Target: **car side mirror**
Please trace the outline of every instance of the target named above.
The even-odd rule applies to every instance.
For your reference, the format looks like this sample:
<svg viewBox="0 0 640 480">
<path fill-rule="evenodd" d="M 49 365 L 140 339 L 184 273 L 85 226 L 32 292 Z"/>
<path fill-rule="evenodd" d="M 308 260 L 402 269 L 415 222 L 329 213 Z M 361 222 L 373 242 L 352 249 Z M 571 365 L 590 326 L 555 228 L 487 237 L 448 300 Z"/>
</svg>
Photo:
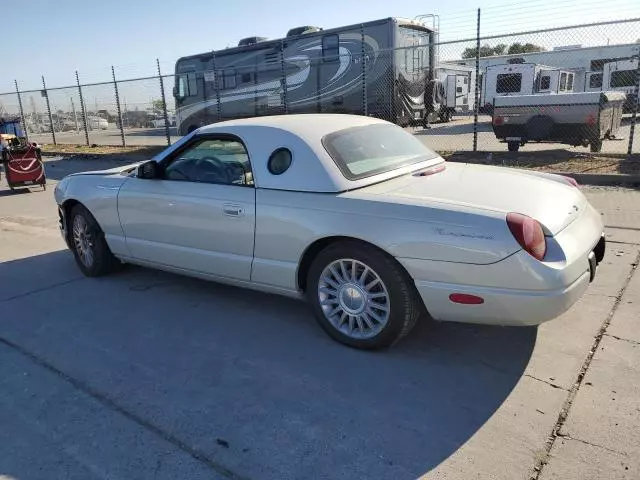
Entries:
<svg viewBox="0 0 640 480">
<path fill-rule="evenodd" d="M 138 166 L 137 174 L 137 178 L 146 179 L 155 179 L 159 177 L 160 170 L 157 161 L 151 160 L 143 163 Z"/>
</svg>

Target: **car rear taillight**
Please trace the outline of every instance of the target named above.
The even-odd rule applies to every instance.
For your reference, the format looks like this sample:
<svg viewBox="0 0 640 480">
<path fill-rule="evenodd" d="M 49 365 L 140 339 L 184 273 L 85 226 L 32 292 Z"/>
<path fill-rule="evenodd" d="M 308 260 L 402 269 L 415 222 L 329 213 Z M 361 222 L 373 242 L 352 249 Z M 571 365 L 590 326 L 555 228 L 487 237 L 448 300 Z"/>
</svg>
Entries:
<svg viewBox="0 0 640 480">
<path fill-rule="evenodd" d="M 578 182 L 574 178 L 567 176 L 562 176 L 563 179 L 568 183 L 573 186 L 577 188 L 579 188 L 579 186 Z"/>
<path fill-rule="evenodd" d="M 524 250 L 538 260 L 542 260 L 546 253 L 546 240 L 540 223 L 534 219 L 525 215 L 517 213 L 509 213 L 507 216 L 507 223 L 510 230 L 516 240 Z"/>
<path fill-rule="evenodd" d="M 500 116 L 495 116 L 493 120 L 494 125 L 499 125 L 497 126 L 503 125 L 504 121 L 504 117 Z"/>
</svg>

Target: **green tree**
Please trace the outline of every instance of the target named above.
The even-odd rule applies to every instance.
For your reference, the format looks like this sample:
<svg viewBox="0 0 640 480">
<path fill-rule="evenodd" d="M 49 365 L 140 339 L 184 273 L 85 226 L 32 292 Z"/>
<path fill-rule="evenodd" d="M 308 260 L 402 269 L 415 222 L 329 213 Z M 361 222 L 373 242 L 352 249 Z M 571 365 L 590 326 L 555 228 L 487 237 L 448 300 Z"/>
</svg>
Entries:
<svg viewBox="0 0 640 480">
<path fill-rule="evenodd" d="M 509 46 L 507 54 L 520 54 L 527 53 L 540 52 L 545 51 L 545 48 L 531 43 L 527 43 L 521 44 L 523 43 L 516 42 Z"/>
<path fill-rule="evenodd" d="M 508 54 L 518 54 L 545 51 L 545 48 L 531 43 L 523 43 L 516 42 L 507 47 L 507 44 L 498 44 L 493 47 L 487 44 L 481 45 L 479 57 L 487 57 Z M 462 54 L 462 58 L 475 58 L 477 50 L 475 47 L 471 47 L 464 50 Z"/>
<path fill-rule="evenodd" d="M 493 47 L 487 44 L 483 44 L 485 45 L 480 46 L 479 55 L 481 57 L 486 57 L 499 55 L 503 55 L 508 45 L 502 44 L 498 44 Z M 464 50 L 462 54 L 462 58 L 475 58 L 477 50 L 475 47 L 471 47 Z"/>
<path fill-rule="evenodd" d="M 152 110 L 155 114 L 159 114 L 164 112 L 165 105 L 162 99 L 155 99 L 157 100 L 152 100 Z"/>
</svg>

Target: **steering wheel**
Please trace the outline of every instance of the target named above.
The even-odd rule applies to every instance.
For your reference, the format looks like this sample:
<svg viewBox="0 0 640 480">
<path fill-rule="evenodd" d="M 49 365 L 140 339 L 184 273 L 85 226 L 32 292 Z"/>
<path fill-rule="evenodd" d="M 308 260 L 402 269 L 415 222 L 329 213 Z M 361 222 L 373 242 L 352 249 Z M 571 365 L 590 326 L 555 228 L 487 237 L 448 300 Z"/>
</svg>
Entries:
<svg viewBox="0 0 640 480">
<path fill-rule="evenodd" d="M 197 181 L 212 183 L 216 183 L 231 184 L 233 180 L 233 175 L 227 164 L 223 161 L 216 157 L 208 156 L 197 160 L 194 171 L 197 172 Z"/>
</svg>

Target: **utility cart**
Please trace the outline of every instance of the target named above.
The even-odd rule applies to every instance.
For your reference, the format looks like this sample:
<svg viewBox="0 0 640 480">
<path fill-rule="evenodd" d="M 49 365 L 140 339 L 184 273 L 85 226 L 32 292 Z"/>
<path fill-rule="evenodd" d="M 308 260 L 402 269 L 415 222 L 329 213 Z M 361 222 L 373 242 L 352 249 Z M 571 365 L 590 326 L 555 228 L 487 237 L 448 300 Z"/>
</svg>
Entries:
<svg viewBox="0 0 640 480">
<path fill-rule="evenodd" d="M 40 186 L 46 191 L 46 177 L 40 147 L 35 143 L 28 142 L 20 125 L 20 119 L 8 119 L 0 118 L 0 146 L 1 160 L 7 183 L 12 192 L 16 187 L 25 187 Z"/>
</svg>

